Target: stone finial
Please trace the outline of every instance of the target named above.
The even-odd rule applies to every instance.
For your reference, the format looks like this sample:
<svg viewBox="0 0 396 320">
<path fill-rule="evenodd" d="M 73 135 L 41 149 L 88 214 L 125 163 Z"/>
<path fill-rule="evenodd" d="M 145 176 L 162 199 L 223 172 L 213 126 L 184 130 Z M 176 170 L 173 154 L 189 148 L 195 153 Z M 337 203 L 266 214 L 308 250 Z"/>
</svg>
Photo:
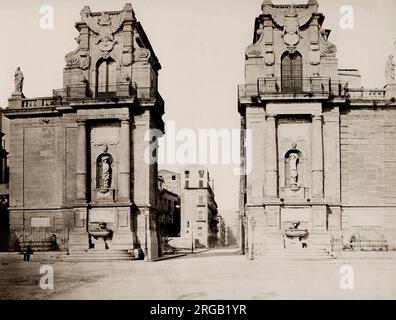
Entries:
<svg viewBox="0 0 396 320">
<path fill-rule="evenodd" d="M 125 14 L 125 19 L 131 20 L 135 20 L 135 13 L 131 4 L 130 3 L 126 3 L 123 9 L 123 11 Z"/>
<path fill-rule="evenodd" d="M 91 15 L 91 11 L 89 6 L 84 6 L 80 13 L 82 21 L 85 21 L 83 20 Z"/>
<path fill-rule="evenodd" d="M 309 6 L 318 5 L 318 4 L 317 0 L 309 0 L 308 3 Z"/>
<path fill-rule="evenodd" d="M 273 4 L 272 0 L 264 0 L 261 6 L 261 8 L 264 12 L 264 8 L 267 6 L 272 6 Z"/>
</svg>

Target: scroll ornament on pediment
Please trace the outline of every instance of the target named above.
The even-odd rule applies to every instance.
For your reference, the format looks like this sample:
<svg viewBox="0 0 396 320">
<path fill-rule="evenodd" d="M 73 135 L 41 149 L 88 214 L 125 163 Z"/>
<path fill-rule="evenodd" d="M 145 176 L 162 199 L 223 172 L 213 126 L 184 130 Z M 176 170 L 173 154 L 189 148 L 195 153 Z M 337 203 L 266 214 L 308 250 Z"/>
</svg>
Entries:
<svg viewBox="0 0 396 320">
<path fill-rule="evenodd" d="M 296 9 L 293 4 L 287 9 L 277 8 L 271 7 L 273 6 L 269 4 L 265 4 L 263 7 L 263 13 L 271 15 L 272 18 L 276 25 L 282 28 L 282 33 L 283 39 L 286 45 L 290 48 L 295 47 L 299 42 L 301 38 L 301 28 L 305 26 L 311 19 L 313 14 L 317 11 L 317 4 L 311 5 L 306 9 L 299 12 L 298 13 Z"/>
<path fill-rule="evenodd" d="M 321 52 L 322 56 L 329 57 L 335 57 L 335 56 L 337 52 L 337 48 L 334 44 L 327 40 L 327 37 L 321 33 L 320 32 L 319 40 L 320 38 L 320 42 Z"/>
<path fill-rule="evenodd" d="M 259 36 L 259 38 L 256 43 L 255 43 L 251 45 L 247 48 L 245 53 L 247 57 L 256 57 L 261 56 L 262 51 L 261 50 L 263 39 L 263 35 L 264 33 L 262 29 L 257 30 L 257 32 Z"/>
<path fill-rule="evenodd" d="M 66 65 L 68 68 L 75 69 L 73 68 L 77 69 L 79 68 L 83 70 L 87 70 L 90 66 L 90 57 L 87 51 L 82 51 L 79 46 L 81 45 L 78 45 L 77 49 L 67 54 L 66 53 L 65 59 Z M 75 39 L 78 42 L 76 43 L 80 44 L 80 36 Z"/>
<path fill-rule="evenodd" d="M 134 56 L 135 56 L 135 60 L 141 62 L 148 62 L 151 56 L 151 53 L 149 49 L 143 48 L 137 47 L 139 48 L 136 48 Z"/>
<path fill-rule="evenodd" d="M 102 52 L 111 52 L 117 42 L 114 37 L 115 33 L 119 31 L 123 25 L 124 19 L 124 12 L 118 13 L 120 14 L 110 16 L 110 14 L 106 12 L 102 12 L 100 16 L 92 16 L 89 7 L 85 7 L 81 12 L 81 20 L 86 23 L 88 27 L 91 31 L 97 35 L 94 43 L 97 45 Z"/>
<path fill-rule="evenodd" d="M 80 57 L 80 47 L 79 45 L 80 41 L 80 37 L 77 37 L 75 40 L 77 41 L 78 45 L 77 49 L 73 51 L 66 54 L 65 58 L 66 66 L 72 68 L 77 68 L 79 67 Z"/>
</svg>

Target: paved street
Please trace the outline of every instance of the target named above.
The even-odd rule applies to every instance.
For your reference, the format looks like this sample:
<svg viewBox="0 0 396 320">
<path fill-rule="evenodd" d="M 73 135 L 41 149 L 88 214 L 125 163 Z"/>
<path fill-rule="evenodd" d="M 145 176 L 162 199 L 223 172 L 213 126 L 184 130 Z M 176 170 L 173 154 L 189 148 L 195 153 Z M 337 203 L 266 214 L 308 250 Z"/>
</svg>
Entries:
<svg viewBox="0 0 396 320">
<path fill-rule="evenodd" d="M 248 261 L 244 256 L 236 255 L 234 250 L 215 250 L 193 255 L 151 263 L 140 261 L 104 263 L 75 263 L 57 262 L 50 264 L 54 269 L 55 283 L 55 290 L 42 290 L 38 285 L 41 275 L 39 269 L 43 263 L 35 262 L 14 262 L 0 265 L 0 299 L 15 298 L 40 299 L 394 299 L 396 295 L 396 259 L 359 259 L 324 261 L 273 261 L 269 262 L 262 259 Z M 340 267 L 345 264 L 352 265 L 354 272 L 354 290 L 340 290 Z"/>
</svg>

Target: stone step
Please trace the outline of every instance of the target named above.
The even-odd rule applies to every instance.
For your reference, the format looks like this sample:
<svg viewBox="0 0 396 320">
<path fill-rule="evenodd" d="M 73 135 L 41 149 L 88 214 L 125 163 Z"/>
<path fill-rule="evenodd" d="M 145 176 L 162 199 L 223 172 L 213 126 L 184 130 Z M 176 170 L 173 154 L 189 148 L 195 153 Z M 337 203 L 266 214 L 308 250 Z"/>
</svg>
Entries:
<svg viewBox="0 0 396 320">
<path fill-rule="evenodd" d="M 315 257 L 295 257 L 277 256 L 261 256 L 254 259 L 259 259 L 271 261 L 327 261 L 335 259 L 331 256 Z"/>
<path fill-rule="evenodd" d="M 303 261 L 331 260 L 335 258 L 331 254 L 324 249 L 316 248 L 305 249 L 299 248 L 290 248 L 286 249 L 262 249 L 257 251 L 257 257 L 269 260 L 282 260 Z"/>
<path fill-rule="evenodd" d="M 71 252 L 63 261 L 77 262 L 79 261 L 83 262 L 94 261 L 92 262 L 107 261 L 130 261 L 136 259 L 133 255 L 126 250 L 90 250 L 86 251 L 79 251 Z"/>
<path fill-rule="evenodd" d="M 262 250 L 263 254 L 281 255 L 294 256 L 299 256 L 318 255 L 328 255 L 328 253 L 324 251 L 320 251 L 302 252 L 304 251 L 298 252 L 293 252 L 275 251 L 270 251 Z"/>
<path fill-rule="evenodd" d="M 262 247 L 261 250 L 266 251 L 276 251 L 290 253 L 310 253 L 323 252 L 327 252 L 325 249 L 321 248 L 310 249 L 308 248 L 303 249 L 301 248 L 291 249 L 293 248 L 285 248 L 287 249 L 281 248 L 272 248 Z"/>
<path fill-rule="evenodd" d="M 131 257 L 69 257 L 67 258 L 66 258 L 62 261 L 69 262 L 96 262 L 115 261 L 131 261 L 135 260 Z"/>
</svg>

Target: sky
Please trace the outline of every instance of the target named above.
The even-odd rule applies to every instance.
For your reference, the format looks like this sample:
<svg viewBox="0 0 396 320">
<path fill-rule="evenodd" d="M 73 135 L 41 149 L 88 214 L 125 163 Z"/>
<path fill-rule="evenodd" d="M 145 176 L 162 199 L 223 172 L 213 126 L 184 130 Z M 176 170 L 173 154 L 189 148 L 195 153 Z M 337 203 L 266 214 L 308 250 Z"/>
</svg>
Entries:
<svg viewBox="0 0 396 320">
<path fill-rule="evenodd" d="M 237 109 L 237 85 L 244 82 L 244 49 L 251 44 L 253 37 L 254 18 L 260 14 L 262 0 L 131 0 L 137 18 L 143 26 L 162 65 L 159 78 L 159 89 L 166 104 L 165 122 L 174 121 L 177 129 L 238 129 L 240 124 Z M 28 0 L 1 0 L 0 5 L 0 106 L 4 108 L 14 88 L 13 77 L 16 66 L 20 66 L 25 76 L 24 93 L 27 97 L 50 96 L 53 89 L 62 88 L 64 55 L 76 48 L 75 38 L 78 34 L 73 24 L 80 20 L 80 12 L 84 5 L 89 5 L 92 11 L 121 10 L 127 0 Z M 368 88 L 382 88 L 384 84 L 384 68 L 387 57 L 393 53 L 396 57 L 396 0 L 319 0 L 319 11 L 325 15 L 324 27 L 332 30 L 329 40 L 338 47 L 339 68 L 358 68 L 362 76 L 362 84 Z M 233 174 L 234 165 L 207 165 L 215 182 L 215 195 L 220 209 L 237 209 L 238 199 L 239 177 Z M 42 30 L 40 26 L 40 7 L 50 5 L 54 10 L 54 29 Z M 346 5 L 352 6 L 354 15 L 354 29 L 347 30 L 340 28 L 340 8 Z M 163 165 L 167 169 L 182 171 L 181 165 Z M 290 2 L 273 0 L 276 5 Z M 303 0 L 295 3 L 307 3 Z"/>
</svg>

